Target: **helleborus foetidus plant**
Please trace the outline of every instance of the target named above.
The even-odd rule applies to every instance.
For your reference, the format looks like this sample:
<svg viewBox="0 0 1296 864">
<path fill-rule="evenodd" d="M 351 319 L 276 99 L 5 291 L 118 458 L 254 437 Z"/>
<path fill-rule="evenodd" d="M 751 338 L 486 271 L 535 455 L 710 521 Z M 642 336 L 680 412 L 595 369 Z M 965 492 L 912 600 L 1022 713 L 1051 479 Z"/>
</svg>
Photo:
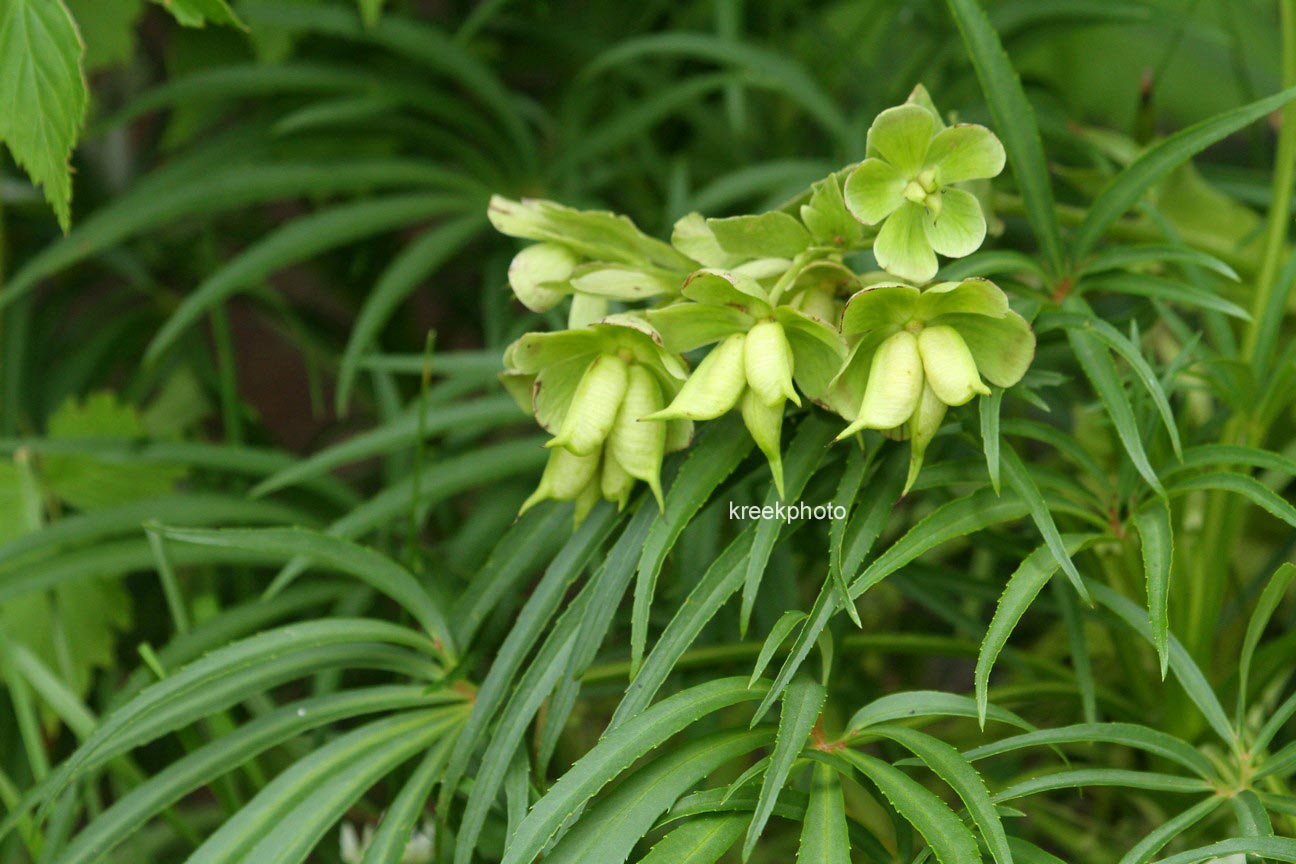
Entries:
<svg viewBox="0 0 1296 864">
<path fill-rule="evenodd" d="M 937 272 L 936 253 L 953 258 L 964 257 L 979 248 L 986 234 L 986 220 L 977 197 L 953 184 L 992 178 L 1001 172 L 1005 163 L 1005 151 L 996 136 L 983 126 L 968 124 L 946 126 L 921 87 L 906 104 L 882 111 L 871 126 L 867 138 L 867 158 L 851 172 L 845 183 L 844 197 L 847 208 L 865 225 L 882 224 L 872 249 L 879 266 L 894 275 L 914 283 L 928 282 Z"/>
<path fill-rule="evenodd" d="M 870 130 L 865 162 L 819 181 L 793 205 L 766 213 L 713 219 L 690 213 L 675 223 L 670 245 L 645 236 L 629 220 L 611 213 L 578 211 L 549 202 L 492 199 L 489 215 L 498 229 L 513 236 L 540 241 L 516 254 L 508 276 L 514 292 L 527 307 L 544 311 L 573 296 L 568 332 L 524 337 L 505 354 L 506 373 L 552 438 L 550 463 L 529 505 L 544 498 L 578 501 L 578 519 L 599 496 L 623 505 L 635 479 L 647 481 L 660 502 L 660 454 L 687 443 L 686 425 L 737 410 L 769 465 L 780 496 L 784 491 L 780 434 L 787 404 L 806 409 L 802 397 L 851 421 L 840 438 L 868 428 L 911 441 L 910 485 L 948 409 L 990 392 L 982 378 L 1005 388 L 1019 381 L 1033 357 L 1034 336 L 999 288 L 981 279 L 935 285 L 925 291 L 891 280 L 857 291 L 842 312 L 842 298 L 860 289 L 861 279 L 844 264 L 848 253 L 872 246 L 876 260 L 891 275 L 925 283 L 936 273 L 936 253 L 963 257 L 981 246 L 987 226 L 977 198 L 952 184 L 992 177 L 1004 167 L 1004 149 L 986 128 L 971 125 L 945 126 L 921 86 L 905 104 L 881 113 Z M 587 327 L 613 303 L 652 302 L 639 316 L 613 318 Z M 697 358 L 690 374 L 683 355 Z M 860 223 L 883 225 L 876 234 Z M 632 457 L 626 441 L 645 455 Z"/>
<path fill-rule="evenodd" d="M 630 313 L 610 316 L 586 328 L 524 335 L 505 350 L 503 381 L 522 407 L 533 414 L 542 427 L 555 436 L 546 444 L 551 453 L 539 486 L 523 506 L 523 511 L 544 499 L 575 501 L 578 522 L 601 497 L 624 507 L 637 480 L 647 484 L 661 505 L 660 467 L 664 454 L 685 447 L 693 434 L 691 421 L 643 422 L 643 418 L 659 410 L 678 393 L 688 375 L 685 364 L 663 348 L 661 337 L 640 317 Z"/>
<path fill-rule="evenodd" d="M 833 384 L 838 400 L 858 407 L 852 423 L 841 434 L 841 438 L 866 428 L 911 440 L 911 466 L 907 483 L 911 486 L 921 467 L 925 449 L 942 422 L 947 408 L 963 405 L 976 396 L 990 394 L 985 382 L 1009 388 L 1022 379 L 1034 356 L 1035 337 L 1027 321 L 1009 307 L 1008 298 L 1000 288 L 984 278 L 938 283 L 923 290 L 900 283 L 879 283 L 861 290 L 848 301 L 842 317 L 842 332 L 851 344 L 849 357 Z"/>
</svg>

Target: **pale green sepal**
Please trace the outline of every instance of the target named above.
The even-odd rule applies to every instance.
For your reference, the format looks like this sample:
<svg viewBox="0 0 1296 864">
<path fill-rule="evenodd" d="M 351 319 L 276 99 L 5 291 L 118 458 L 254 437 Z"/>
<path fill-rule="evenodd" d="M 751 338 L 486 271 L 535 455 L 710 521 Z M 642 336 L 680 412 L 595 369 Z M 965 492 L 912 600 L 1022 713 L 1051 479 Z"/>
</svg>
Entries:
<svg viewBox="0 0 1296 864">
<path fill-rule="evenodd" d="M 736 405 L 747 382 L 744 363 L 745 334 L 733 334 L 714 347 L 687 379 L 669 406 L 650 415 L 645 419 L 652 421 L 680 419 L 707 420 L 721 416 Z"/>
<path fill-rule="evenodd" d="M 952 326 L 939 325 L 925 328 L 916 336 L 927 383 L 941 401 L 950 406 L 959 406 L 965 404 L 977 395 L 989 395 L 990 391 L 981 380 L 977 370 L 977 365 L 966 343 Z"/>
<path fill-rule="evenodd" d="M 787 399 L 800 407 L 800 399 L 793 386 L 793 354 L 782 326 L 778 321 L 763 321 L 756 324 L 747 334 L 744 345 L 744 364 L 747 383 L 751 390 L 767 405 L 771 407 Z"/>
<path fill-rule="evenodd" d="M 741 411 L 744 422 L 755 443 L 766 457 L 770 466 L 776 488 L 780 497 L 784 497 L 784 482 L 780 443 L 784 406 L 782 401 L 772 406 L 766 404 L 749 389 L 744 391 L 741 401 Z"/>
<path fill-rule="evenodd" d="M 580 457 L 598 452 L 610 432 L 627 391 L 628 375 L 626 363 L 617 356 L 604 354 L 595 358 L 586 369 L 574 394 L 557 437 L 546 443 L 546 447 L 563 447 Z"/>
<path fill-rule="evenodd" d="M 511 261 L 508 272 L 509 284 L 518 300 L 531 311 L 543 312 L 556 306 L 568 292 L 555 287 L 567 282 L 579 259 L 564 246 L 552 243 L 538 243 L 521 250 Z"/>
</svg>

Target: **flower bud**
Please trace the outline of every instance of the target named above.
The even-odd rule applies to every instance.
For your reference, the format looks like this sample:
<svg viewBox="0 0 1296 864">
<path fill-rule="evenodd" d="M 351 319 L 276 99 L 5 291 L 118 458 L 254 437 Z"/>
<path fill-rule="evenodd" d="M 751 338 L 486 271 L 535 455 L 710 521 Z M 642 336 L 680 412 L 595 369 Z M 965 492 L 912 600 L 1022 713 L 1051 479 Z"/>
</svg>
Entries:
<svg viewBox="0 0 1296 864">
<path fill-rule="evenodd" d="M 988 395 L 990 391 L 980 379 L 975 361 L 965 341 L 952 326 L 940 325 L 925 328 L 918 336 L 918 345 L 926 378 L 937 397 L 948 406 L 962 405 L 971 400 L 976 394 Z"/>
<path fill-rule="evenodd" d="M 575 500 L 582 495 L 595 479 L 600 464 L 600 453 L 583 456 L 578 456 L 561 447 L 552 449 L 538 487 L 524 503 L 519 511 L 520 515 L 542 500 L 549 499 L 564 501 Z"/>
<path fill-rule="evenodd" d="M 618 511 L 624 508 L 633 488 L 635 480 L 620 464 L 611 452 L 605 450 L 602 465 L 600 479 L 600 487 L 603 498 L 617 504 Z"/>
<path fill-rule="evenodd" d="M 744 363 L 747 382 L 750 388 L 765 405 L 770 407 L 781 406 L 784 399 L 789 399 L 799 406 L 800 400 L 793 386 L 793 358 L 792 351 L 781 324 L 775 321 L 762 321 L 753 326 L 748 332 L 744 345 Z"/>
<path fill-rule="evenodd" d="M 679 419 L 704 420 L 717 418 L 733 408 L 746 385 L 744 366 L 744 335 L 740 333 L 731 335 L 716 345 L 689 376 L 669 407 L 648 416 L 648 420 L 662 420 Z"/>
<path fill-rule="evenodd" d="M 648 420 L 649 416 L 661 408 L 663 400 L 660 387 L 650 370 L 636 364 L 629 367 L 627 389 L 607 444 L 607 459 L 614 462 L 632 478 L 644 481 L 651 488 L 660 508 L 665 509 L 660 480 L 660 471 L 666 442 L 667 424 Z"/>
<path fill-rule="evenodd" d="M 569 279 L 578 259 L 571 251 L 560 245 L 552 243 L 538 243 L 524 249 L 514 257 L 509 267 L 508 276 L 509 283 L 515 295 L 522 304 L 532 311 L 542 312 L 554 307 L 564 296 L 564 292 L 547 287 L 545 283 L 561 283 Z"/>
<path fill-rule="evenodd" d="M 944 419 L 947 409 L 946 404 L 938 397 L 929 383 L 925 382 L 918 407 L 907 423 L 911 443 L 910 464 L 905 486 L 902 494 L 907 494 L 920 472 L 927 447 L 938 431 Z"/>
<path fill-rule="evenodd" d="M 741 411 L 744 422 L 750 434 L 769 462 L 776 488 L 780 497 L 784 496 L 784 482 L 780 443 L 784 406 L 784 400 L 779 400 L 775 406 L 768 405 L 749 387 L 743 394 L 741 401 Z"/>
<path fill-rule="evenodd" d="M 591 361 L 576 388 L 557 436 L 544 445 L 551 448 L 562 447 L 576 455 L 585 456 L 597 453 L 610 432 L 627 389 L 627 366 L 617 355 L 601 354 Z"/>
<path fill-rule="evenodd" d="M 884 430 L 899 426 L 911 417 L 919 402 L 923 386 L 923 368 L 916 337 L 908 330 L 902 330 L 889 337 L 879 345 L 871 361 L 868 380 L 857 419 L 838 436 L 839 440 L 863 429 L 875 429 Z"/>
</svg>

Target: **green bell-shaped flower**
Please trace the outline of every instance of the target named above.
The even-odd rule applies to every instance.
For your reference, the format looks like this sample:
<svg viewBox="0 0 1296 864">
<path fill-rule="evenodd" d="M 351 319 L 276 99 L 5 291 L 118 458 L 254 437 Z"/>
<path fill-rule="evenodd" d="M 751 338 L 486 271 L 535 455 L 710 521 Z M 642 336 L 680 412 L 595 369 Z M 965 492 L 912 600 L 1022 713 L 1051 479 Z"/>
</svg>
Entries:
<svg viewBox="0 0 1296 864">
<path fill-rule="evenodd" d="M 767 458 L 779 493 L 784 489 L 779 444 L 783 411 L 788 400 L 800 406 L 802 393 L 814 400 L 826 399 L 831 383 L 839 368 L 846 349 L 838 332 L 827 323 L 789 305 L 774 305 L 759 280 L 734 271 L 699 270 L 687 280 L 682 290 L 683 300 L 646 313 L 671 350 L 684 352 L 715 343 L 666 409 L 649 416 L 652 420 L 713 419 L 738 406 L 751 435 Z"/>
<path fill-rule="evenodd" d="M 994 283 L 981 279 L 934 284 L 925 290 L 897 283 L 881 283 L 864 288 L 849 300 L 842 315 L 842 331 L 852 346 L 847 361 L 832 383 L 830 396 L 835 406 L 858 406 L 854 413 L 840 412 L 854 420 L 839 437 L 845 437 L 863 429 L 876 429 L 893 438 L 910 438 L 913 444 L 910 485 L 917 476 L 927 444 L 935 434 L 947 408 L 963 405 L 978 395 L 991 393 L 986 383 L 1010 388 L 1022 378 L 1034 357 L 1035 337 L 1025 319 L 1010 309 L 1007 296 Z"/>
<path fill-rule="evenodd" d="M 555 437 L 546 444 L 552 453 L 539 487 L 524 505 L 524 510 L 547 498 L 575 502 L 578 522 L 601 497 L 624 507 L 636 480 L 647 483 L 659 505 L 664 504 L 659 475 L 664 454 L 686 447 L 692 435 L 692 422 L 684 418 L 658 422 L 646 420 L 678 393 L 688 374 L 682 360 L 664 349 L 660 335 L 642 319 L 633 315 L 610 316 L 584 329 L 528 334 L 506 349 L 503 381 L 517 400 Z"/>
<path fill-rule="evenodd" d="M 885 110 L 877 116 L 867 135 L 867 158 L 853 170 L 845 182 L 844 199 L 851 213 L 866 225 L 882 224 L 872 249 L 880 267 L 896 276 L 919 284 L 933 278 L 937 271 L 936 253 L 949 257 L 963 257 L 978 249 L 984 239 L 987 225 L 979 202 L 971 192 L 955 188 L 953 184 L 995 177 L 1005 165 L 1005 151 L 996 136 L 983 126 L 967 124 L 946 127 L 931 105 L 925 91 L 919 88 L 906 104 Z"/>
</svg>

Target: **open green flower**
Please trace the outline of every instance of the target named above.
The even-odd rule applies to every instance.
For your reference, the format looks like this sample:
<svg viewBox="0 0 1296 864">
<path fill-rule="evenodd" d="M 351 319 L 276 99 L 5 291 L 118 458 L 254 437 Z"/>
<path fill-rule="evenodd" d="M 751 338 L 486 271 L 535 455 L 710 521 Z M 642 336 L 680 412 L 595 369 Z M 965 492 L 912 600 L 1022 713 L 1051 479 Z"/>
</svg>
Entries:
<svg viewBox="0 0 1296 864">
<path fill-rule="evenodd" d="M 577 502 L 576 518 L 579 522 L 601 497 L 624 507 L 637 480 L 647 484 L 663 507 L 660 471 L 664 454 L 686 447 L 692 435 L 692 422 L 682 418 L 666 424 L 644 420 L 674 398 L 687 378 L 687 366 L 665 349 L 658 333 L 637 314 L 612 315 L 586 328 L 548 333 L 530 333 L 513 343 L 505 352 L 502 381 L 522 406 L 554 437 L 546 445 L 552 452 L 538 488 L 522 507 L 523 512 L 544 498 Z"/>
<path fill-rule="evenodd" d="M 823 400 L 844 356 L 845 346 L 836 330 L 820 319 L 787 305 L 772 305 L 765 289 L 754 279 L 734 271 L 699 270 L 682 287 L 683 301 L 646 313 L 671 351 L 684 352 L 715 343 L 670 403 L 650 418 L 665 420 L 708 420 L 739 407 L 749 432 L 769 461 L 778 491 L 784 493 L 780 438 L 784 407 L 788 401 L 801 405 L 799 391 L 815 401 Z"/>
<path fill-rule="evenodd" d="M 921 89 L 906 104 L 882 111 L 868 130 L 867 157 L 847 178 L 844 191 L 846 205 L 856 218 L 868 225 L 883 223 L 873 247 L 879 266 L 896 276 L 917 283 L 929 281 L 937 272 L 936 253 L 956 259 L 977 250 L 985 238 L 986 220 L 976 196 L 951 184 L 991 178 L 1003 171 L 1006 152 L 994 134 L 980 125 L 964 124 L 946 127 Z"/>
<path fill-rule="evenodd" d="M 1019 382 L 1034 358 L 1035 336 L 1026 320 L 1010 309 L 1005 292 L 986 279 L 938 283 L 924 290 L 898 283 L 879 283 L 856 293 L 848 302 L 842 316 L 842 331 L 853 346 L 841 372 L 833 382 L 831 395 L 835 405 L 858 406 L 853 422 L 838 437 L 843 438 L 863 429 L 877 429 L 896 438 L 912 438 L 910 485 L 917 476 L 926 447 L 942 422 L 947 407 L 958 406 L 990 391 L 984 382 L 1007 388 Z"/>
</svg>

